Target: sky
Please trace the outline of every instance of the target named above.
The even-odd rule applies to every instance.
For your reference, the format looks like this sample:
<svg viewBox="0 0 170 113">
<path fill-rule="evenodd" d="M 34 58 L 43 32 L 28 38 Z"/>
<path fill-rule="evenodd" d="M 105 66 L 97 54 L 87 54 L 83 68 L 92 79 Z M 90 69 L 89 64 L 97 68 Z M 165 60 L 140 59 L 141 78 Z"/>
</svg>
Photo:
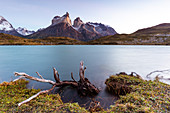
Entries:
<svg viewBox="0 0 170 113">
<path fill-rule="evenodd" d="M 68 12 L 69 12 L 72 22 L 76 17 L 80 17 L 83 22 L 95 22 L 102 23 L 108 25 L 112 27 L 119 33 L 132 33 L 139 29 L 153 26 L 162 23 L 170 23 L 170 0 L 0 0 L 0 15 L 7 19 L 15 28 L 20 27 L 24 27 L 30 30 L 36 30 L 40 28 L 44 28 L 50 25 L 51 21 L 54 16 L 61 16 Z"/>
</svg>

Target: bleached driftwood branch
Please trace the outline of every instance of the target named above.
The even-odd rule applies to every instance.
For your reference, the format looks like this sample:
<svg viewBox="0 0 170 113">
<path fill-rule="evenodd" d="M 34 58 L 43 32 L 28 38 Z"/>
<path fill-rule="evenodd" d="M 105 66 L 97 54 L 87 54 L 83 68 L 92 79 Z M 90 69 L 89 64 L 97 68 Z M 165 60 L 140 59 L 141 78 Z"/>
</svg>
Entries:
<svg viewBox="0 0 170 113">
<path fill-rule="evenodd" d="M 19 80 L 25 77 L 21 76 L 19 78 L 12 80 L 14 82 Z"/>
<path fill-rule="evenodd" d="M 41 79 L 39 78 L 33 77 L 25 73 L 23 73 L 15 72 L 14 75 L 17 76 L 21 76 L 31 80 L 34 80 L 40 82 L 51 83 L 49 84 L 55 85 L 57 83 L 51 80 L 42 79 L 41 77 Z"/>
<path fill-rule="evenodd" d="M 159 70 L 153 71 L 146 75 L 147 78 L 150 78 L 151 75 L 157 73 L 170 73 L 170 69 L 166 69 L 168 70 Z M 159 77 L 160 75 L 161 74 L 157 74 L 155 78 L 155 79 L 159 79 L 157 80 L 161 79 L 166 80 L 170 80 L 170 78 L 164 78 L 163 76 Z"/>
<path fill-rule="evenodd" d="M 45 79 L 37 72 L 36 72 L 38 76 L 42 79 Z"/>
<path fill-rule="evenodd" d="M 26 103 L 30 101 L 35 98 L 41 94 L 48 93 L 55 88 L 56 85 L 52 85 L 54 86 L 50 89 L 49 90 L 45 90 L 41 91 L 27 99 L 19 103 L 18 102 L 18 106 L 22 106 L 21 105 Z"/>
<path fill-rule="evenodd" d="M 73 81 L 62 81 L 60 80 L 58 71 L 54 68 L 53 69 L 54 76 L 55 82 L 51 80 L 47 80 L 42 77 L 42 75 L 41 75 L 37 72 L 36 71 L 37 75 L 41 78 L 33 77 L 25 73 L 21 73 L 17 72 L 14 73 L 15 76 L 21 76 L 13 81 L 15 81 L 18 80 L 22 78 L 26 78 L 32 80 L 34 80 L 40 82 L 49 83 L 53 85 L 53 86 L 51 89 L 47 90 L 41 91 L 38 93 L 34 95 L 28 99 L 18 104 L 18 106 L 20 106 L 25 103 L 28 102 L 39 95 L 45 93 L 47 93 L 54 89 L 54 87 L 68 86 L 69 85 L 74 87 L 77 88 L 78 92 L 82 95 L 84 96 L 89 95 L 94 95 L 99 93 L 101 91 L 97 88 L 86 78 L 85 77 L 84 72 L 85 74 L 86 67 L 84 67 L 84 64 L 82 60 L 80 63 L 79 73 L 80 79 L 81 80 L 77 81 L 75 80 L 73 76 L 73 73 L 71 73 L 71 79 L 72 77 Z"/>
</svg>

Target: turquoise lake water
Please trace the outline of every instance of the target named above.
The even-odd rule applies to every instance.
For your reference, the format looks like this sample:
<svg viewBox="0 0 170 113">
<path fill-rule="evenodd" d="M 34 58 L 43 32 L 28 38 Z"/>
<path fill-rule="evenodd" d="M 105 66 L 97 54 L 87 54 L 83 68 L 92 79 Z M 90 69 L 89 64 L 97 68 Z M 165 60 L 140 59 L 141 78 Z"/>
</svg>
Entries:
<svg viewBox="0 0 170 113">
<path fill-rule="evenodd" d="M 71 80 L 70 73 L 73 72 L 75 80 L 79 80 L 78 72 L 79 70 L 79 64 L 82 59 L 87 69 L 85 75 L 88 79 L 98 87 L 102 89 L 98 96 L 95 97 L 95 99 L 101 101 L 101 103 L 104 107 L 108 107 L 111 104 L 113 104 L 116 98 L 112 98 L 112 102 L 110 99 L 111 95 L 106 92 L 104 83 L 105 79 L 109 77 L 110 75 L 115 74 L 121 72 L 125 72 L 129 73 L 132 72 L 136 72 L 140 75 L 146 80 L 146 75 L 152 71 L 157 70 L 161 70 L 170 69 L 170 46 L 130 46 L 108 45 L 101 45 L 97 46 L 91 45 L 60 45 L 58 46 L 0 46 L 0 82 L 5 81 L 9 81 L 15 78 L 12 72 L 24 72 L 28 74 L 33 76 L 37 76 L 35 72 L 39 72 L 44 78 L 54 80 L 53 75 L 52 67 L 55 67 L 58 71 L 60 75 L 60 80 Z M 54 91 L 60 93 L 64 102 L 79 102 L 80 104 L 84 104 L 88 102 L 90 98 L 86 97 L 82 98 L 77 96 L 77 92 L 73 89 L 67 88 L 67 90 L 63 90 L 57 89 Z M 27 88 L 34 88 L 47 89 L 51 88 L 51 84 L 37 83 L 39 82 L 30 81 Z M 165 77 L 170 77 L 170 75 L 166 74 Z M 165 82 L 170 84 L 170 81 L 162 81 Z"/>
</svg>

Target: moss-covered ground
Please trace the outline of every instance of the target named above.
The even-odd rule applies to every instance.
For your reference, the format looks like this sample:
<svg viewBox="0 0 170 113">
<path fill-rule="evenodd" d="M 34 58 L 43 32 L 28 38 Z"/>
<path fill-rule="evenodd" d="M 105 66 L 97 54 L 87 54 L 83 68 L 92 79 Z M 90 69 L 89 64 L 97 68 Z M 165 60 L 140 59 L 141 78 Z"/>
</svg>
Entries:
<svg viewBox="0 0 170 113">
<path fill-rule="evenodd" d="M 81 107 L 76 103 L 63 103 L 60 96 L 57 94 L 53 94 L 47 95 L 49 94 L 43 94 L 34 99 L 27 103 L 22 105 L 19 108 L 17 105 L 18 103 L 23 101 L 27 99 L 31 96 L 35 94 L 41 90 L 32 89 L 28 89 L 26 88 L 26 84 L 29 82 L 25 80 L 18 80 L 20 81 L 13 82 L 7 83 L 9 82 L 4 82 L 0 84 L 0 112 L 58 112 L 87 112 L 87 110 L 86 109 Z"/>
<path fill-rule="evenodd" d="M 139 78 L 134 76 L 124 75 L 118 75 L 114 76 L 110 76 L 110 78 L 106 80 L 107 89 L 112 93 L 118 94 L 119 94 L 120 98 L 116 103 L 115 105 L 111 105 L 111 109 L 108 110 L 108 112 L 114 111 L 115 112 L 124 112 L 129 113 L 133 112 L 136 113 L 154 112 L 158 113 L 163 112 L 161 113 L 166 113 L 170 112 L 170 85 L 160 82 L 157 80 L 153 81 L 149 81 L 143 80 Z M 118 92 L 118 91 L 122 91 L 124 88 L 124 94 L 122 95 L 119 93 Z M 112 86 L 116 86 L 117 87 L 112 87 Z M 126 88 L 128 89 L 126 92 Z"/>
<path fill-rule="evenodd" d="M 164 113 L 170 112 L 170 85 L 165 84 L 156 80 L 154 81 L 147 81 L 133 76 L 125 75 L 119 75 L 115 76 L 110 76 L 106 81 L 107 88 L 110 92 L 114 94 L 119 95 L 120 99 L 117 100 L 115 105 L 111 105 L 109 109 L 98 112 L 113 113 L 115 112 L 130 113 L 139 113 L 156 112 L 154 113 L 161 112 L 166 112 Z M 29 82 L 25 80 L 18 80 L 20 81 L 12 82 L 4 82 L 0 84 L 0 112 L 58 112 L 84 112 L 82 113 L 89 112 L 89 111 L 82 107 L 81 107 L 76 103 L 63 103 L 60 96 L 57 94 L 43 94 L 34 99 L 29 102 L 18 107 L 17 104 L 27 99 L 31 96 L 35 94 L 41 90 L 33 89 L 27 89 L 25 85 Z M 123 91 L 124 89 L 124 93 L 119 93 L 117 92 Z M 111 86 L 116 86 L 114 87 Z"/>
</svg>

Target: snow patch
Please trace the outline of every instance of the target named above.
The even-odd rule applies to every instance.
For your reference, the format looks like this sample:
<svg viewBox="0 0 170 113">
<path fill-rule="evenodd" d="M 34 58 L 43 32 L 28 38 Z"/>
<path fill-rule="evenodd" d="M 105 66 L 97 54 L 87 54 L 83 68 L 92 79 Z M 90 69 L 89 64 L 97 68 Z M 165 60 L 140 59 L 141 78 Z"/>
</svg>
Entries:
<svg viewBox="0 0 170 113">
<path fill-rule="evenodd" d="M 89 24 L 95 27 L 99 27 L 100 26 L 89 22 L 88 24 Z"/>
<path fill-rule="evenodd" d="M 78 31 L 80 27 L 81 26 L 77 27 L 73 27 L 72 25 L 72 28 Z"/>
<path fill-rule="evenodd" d="M 12 26 L 4 17 L 0 16 L 0 30 L 7 31 L 9 31 L 14 30 Z"/>
<path fill-rule="evenodd" d="M 9 31 L 14 30 L 12 26 L 9 22 L 5 21 L 2 21 L 1 25 L 0 23 L 0 30 Z"/>
<path fill-rule="evenodd" d="M 27 35 L 33 34 L 35 31 L 30 31 L 25 28 L 22 28 L 20 27 L 15 30 L 22 35 L 26 36 Z"/>
</svg>

